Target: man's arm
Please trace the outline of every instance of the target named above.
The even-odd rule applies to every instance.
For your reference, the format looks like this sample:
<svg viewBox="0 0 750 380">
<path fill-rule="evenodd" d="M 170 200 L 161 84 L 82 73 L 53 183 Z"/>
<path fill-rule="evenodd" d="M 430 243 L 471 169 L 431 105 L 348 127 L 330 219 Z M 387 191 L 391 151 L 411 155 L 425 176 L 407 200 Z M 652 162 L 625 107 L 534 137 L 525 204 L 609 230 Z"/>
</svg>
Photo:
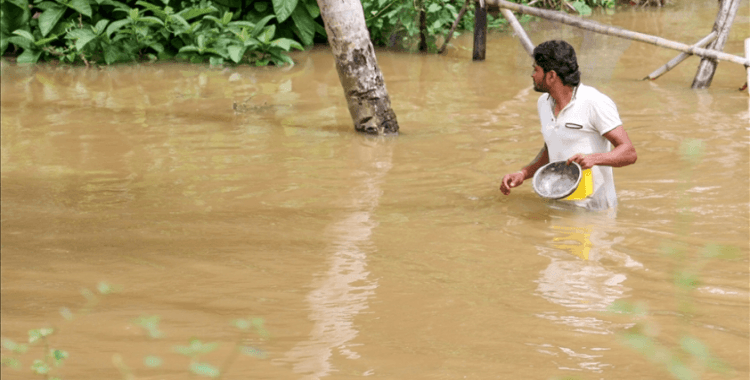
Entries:
<svg viewBox="0 0 750 380">
<path fill-rule="evenodd" d="M 576 162 L 585 170 L 597 165 L 604 166 L 621 167 L 633 164 L 637 159 L 637 153 L 623 126 L 619 126 L 603 135 L 606 138 L 613 144 L 614 148 L 609 152 L 604 153 L 582 154 L 575 154 L 568 159 L 567 163 Z"/>
<path fill-rule="evenodd" d="M 546 143 L 536 157 L 529 164 L 519 171 L 514 173 L 508 174 L 503 177 L 502 183 L 500 189 L 503 194 L 507 195 L 510 193 L 510 189 L 519 186 L 527 179 L 532 177 L 538 169 L 549 162 L 549 157 Z"/>
</svg>

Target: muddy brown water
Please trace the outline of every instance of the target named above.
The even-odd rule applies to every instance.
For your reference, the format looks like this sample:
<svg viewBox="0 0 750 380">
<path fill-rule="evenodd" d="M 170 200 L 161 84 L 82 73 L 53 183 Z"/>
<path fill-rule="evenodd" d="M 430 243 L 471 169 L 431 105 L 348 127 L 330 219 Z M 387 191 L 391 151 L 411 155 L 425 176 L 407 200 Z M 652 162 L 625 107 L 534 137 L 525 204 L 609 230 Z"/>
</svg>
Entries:
<svg viewBox="0 0 750 380">
<path fill-rule="evenodd" d="M 57 373 L 65 379 L 124 378 L 113 361 L 143 379 L 186 379 L 189 361 L 172 350 L 193 338 L 220 343 L 218 350 L 199 359 L 220 367 L 237 340 L 262 352 L 262 357 L 240 356 L 226 372 L 226 379 L 348 379 L 366 376 L 385 379 L 544 379 L 568 376 L 584 379 L 668 379 L 667 367 L 623 345 L 621 336 L 641 320 L 650 323 L 649 334 L 703 378 L 748 379 L 750 150 L 747 94 L 737 90 L 746 80 L 741 66 L 722 62 L 710 90 L 689 90 L 699 60 L 694 57 L 653 83 L 639 80 L 677 53 L 540 21 L 526 25 L 534 42 L 563 37 L 577 48 L 584 81 L 613 97 L 640 158 L 634 166 L 614 169 L 620 204 L 615 214 L 553 210 L 525 184 L 505 197 L 498 191 L 499 179 L 530 161 L 542 145 L 531 82 L 531 63 L 512 35 L 490 34 L 486 62 L 471 62 L 471 36 L 459 36 L 444 56 L 377 51 L 402 132 L 398 137 L 370 138 L 354 133 L 329 50 L 322 47 L 295 54 L 294 68 L 235 68 L 216 70 L 186 65 L 122 66 L 102 69 L 2 66 L 2 337 L 25 342 L 28 328 L 55 327 L 50 343 L 71 355 Z M 716 3 L 695 1 L 661 10 L 629 10 L 593 17 L 600 21 L 685 42 L 697 41 L 711 29 Z M 678 347 L 686 335 L 700 340 L 732 370 L 724 376 L 708 371 Z M 230 321 L 248 317 L 263 317 L 269 338 L 239 337 Z M 740 55 L 750 26 L 746 18 L 738 17 L 725 51 Z M 21 370 L 2 367 L 3 379 L 33 378 L 28 368 L 41 353 L 38 348 L 20 357 Z M 87 309 L 81 288 L 94 290 L 101 280 L 121 287 Z M 646 305 L 648 313 L 640 319 L 606 311 L 616 300 Z M 137 317 L 159 315 L 163 337 L 151 340 L 133 322 Z M 682 270 L 691 270 L 700 281 L 688 298 L 681 294 L 673 278 Z M 718 246 L 735 255 L 731 259 L 704 258 Z M 160 356 L 163 365 L 152 370 L 143 363 L 148 355 Z M 61 317 L 61 307 L 75 313 L 71 322 Z M 746 1 L 738 14 L 749 13 Z"/>
</svg>

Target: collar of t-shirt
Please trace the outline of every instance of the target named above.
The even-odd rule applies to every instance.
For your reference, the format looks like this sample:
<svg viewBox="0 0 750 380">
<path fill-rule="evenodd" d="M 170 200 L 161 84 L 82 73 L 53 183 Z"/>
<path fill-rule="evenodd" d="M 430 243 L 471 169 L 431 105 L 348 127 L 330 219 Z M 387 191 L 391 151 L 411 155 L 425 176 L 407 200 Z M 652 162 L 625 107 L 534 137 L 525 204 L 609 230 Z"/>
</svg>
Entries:
<svg viewBox="0 0 750 380">
<path fill-rule="evenodd" d="M 573 93 L 569 102 L 560 112 L 559 114 L 555 115 L 554 109 L 555 109 L 556 102 L 554 98 L 548 93 L 548 97 L 547 99 L 550 105 L 551 109 L 551 114 L 554 119 L 558 118 L 561 113 L 566 109 L 572 105 L 576 99 L 577 91 L 580 86 L 580 83 L 573 88 Z"/>
</svg>

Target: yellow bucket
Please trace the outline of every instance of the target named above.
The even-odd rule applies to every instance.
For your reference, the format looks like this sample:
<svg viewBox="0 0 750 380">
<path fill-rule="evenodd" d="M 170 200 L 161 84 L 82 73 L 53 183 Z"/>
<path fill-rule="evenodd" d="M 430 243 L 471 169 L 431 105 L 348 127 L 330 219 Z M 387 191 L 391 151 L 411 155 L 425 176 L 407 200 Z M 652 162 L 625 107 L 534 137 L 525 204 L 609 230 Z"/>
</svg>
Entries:
<svg viewBox="0 0 750 380">
<path fill-rule="evenodd" d="M 590 168 L 585 170 L 583 170 L 581 179 L 577 188 L 571 195 L 563 199 L 568 200 L 581 200 L 593 194 L 593 176 Z"/>
</svg>

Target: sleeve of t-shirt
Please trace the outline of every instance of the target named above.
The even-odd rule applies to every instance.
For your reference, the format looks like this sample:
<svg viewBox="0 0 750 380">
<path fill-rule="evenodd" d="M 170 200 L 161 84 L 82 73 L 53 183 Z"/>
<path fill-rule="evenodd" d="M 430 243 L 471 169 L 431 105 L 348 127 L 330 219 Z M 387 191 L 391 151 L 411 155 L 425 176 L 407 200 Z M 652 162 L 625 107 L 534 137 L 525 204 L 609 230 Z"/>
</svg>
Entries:
<svg viewBox="0 0 750 380">
<path fill-rule="evenodd" d="M 601 94 L 591 104 L 590 112 L 591 122 L 594 128 L 602 135 L 614 129 L 622 124 L 616 105 L 608 96 Z"/>
</svg>

